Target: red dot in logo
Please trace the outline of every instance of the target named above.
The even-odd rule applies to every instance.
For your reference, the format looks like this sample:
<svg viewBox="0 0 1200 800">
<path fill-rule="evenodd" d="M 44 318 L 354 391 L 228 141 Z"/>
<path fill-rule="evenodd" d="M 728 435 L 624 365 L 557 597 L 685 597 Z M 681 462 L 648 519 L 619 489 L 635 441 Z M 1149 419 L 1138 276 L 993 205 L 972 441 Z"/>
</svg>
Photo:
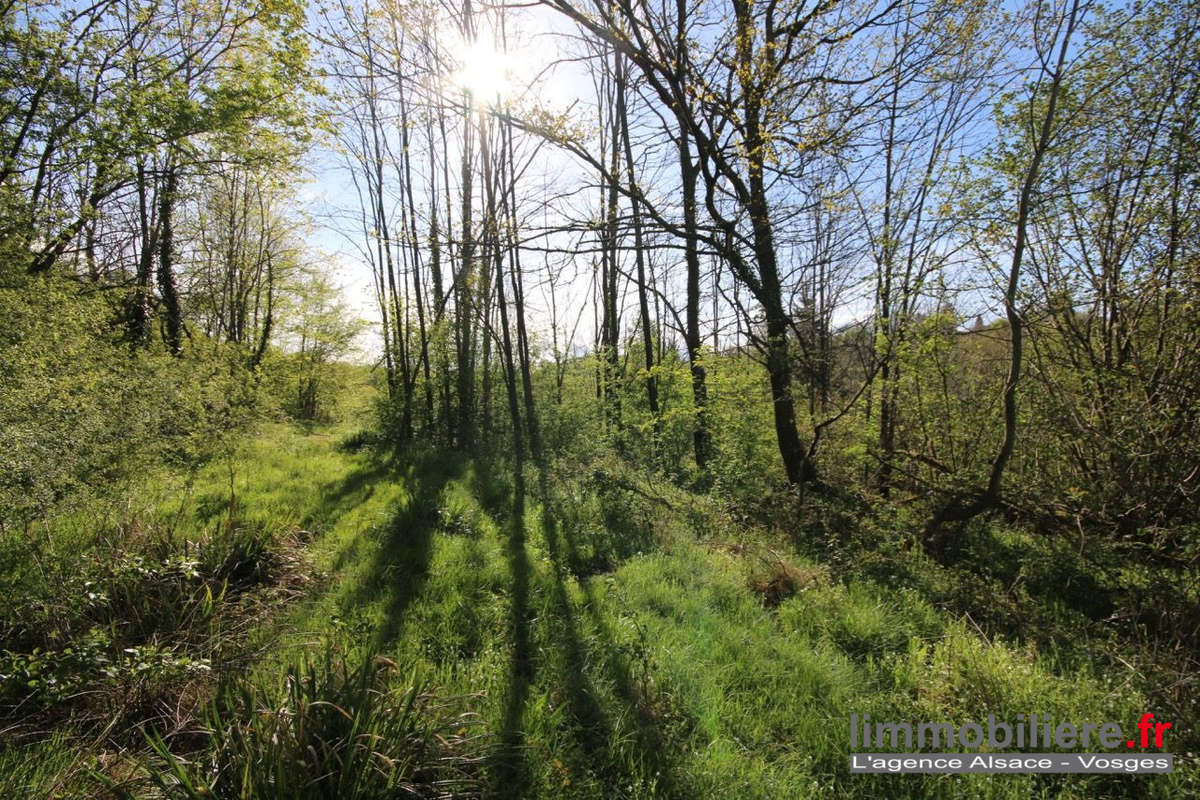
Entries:
<svg viewBox="0 0 1200 800">
<path fill-rule="evenodd" d="M 1129 748 L 1133 748 L 1135 744 L 1133 740 L 1128 740 L 1127 743 L 1127 747 Z"/>
</svg>

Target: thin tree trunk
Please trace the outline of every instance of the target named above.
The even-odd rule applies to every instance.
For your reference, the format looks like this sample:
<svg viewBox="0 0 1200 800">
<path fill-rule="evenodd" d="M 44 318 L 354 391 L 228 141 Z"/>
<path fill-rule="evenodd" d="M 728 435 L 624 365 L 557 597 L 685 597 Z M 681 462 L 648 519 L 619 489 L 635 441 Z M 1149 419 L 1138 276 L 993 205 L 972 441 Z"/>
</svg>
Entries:
<svg viewBox="0 0 1200 800">
<path fill-rule="evenodd" d="M 662 423 L 658 397 L 658 384 L 654 371 L 655 357 L 649 309 L 641 212 L 637 199 L 635 169 L 629 131 L 626 94 L 627 72 L 623 57 L 618 52 L 615 57 L 616 101 L 617 124 L 626 162 L 634 237 L 634 245 L 639 305 L 646 372 L 647 401 L 654 427 L 653 456 L 657 461 L 662 434 Z"/>
<path fill-rule="evenodd" d="M 173 266 L 173 213 L 177 189 L 177 168 L 168 161 L 160 198 L 159 227 L 159 264 L 157 278 L 163 302 L 164 314 L 164 341 L 172 354 L 178 356 L 182 354 L 183 320 L 181 304 L 176 285 Z"/>
<path fill-rule="evenodd" d="M 129 339 L 136 346 L 147 346 L 150 338 L 150 309 L 155 257 L 157 252 L 157 227 L 153 214 L 144 162 L 139 160 L 137 171 L 137 185 L 140 239 L 140 250 L 133 297 L 130 301 L 127 325 Z"/>
<path fill-rule="evenodd" d="M 507 228 L 507 245 L 510 257 L 510 273 L 515 305 L 519 363 L 525 404 L 525 417 L 528 430 L 531 452 L 536 463 L 540 468 L 545 462 L 532 382 L 530 349 L 525 317 L 524 287 L 520 258 L 520 247 L 516 240 L 518 221 L 515 191 L 515 162 L 511 122 L 507 120 L 503 130 L 507 168 L 510 179 L 506 186 Z"/>
<path fill-rule="evenodd" d="M 682 190 L 685 241 L 686 281 L 686 322 L 685 343 L 687 348 L 691 378 L 694 415 L 693 432 L 693 452 L 697 467 L 703 475 L 707 471 L 712 449 L 712 443 L 708 417 L 707 378 L 702 353 L 703 343 L 700 326 L 700 261 L 697 234 L 697 181 L 699 170 L 693 162 L 687 132 L 681 123 L 678 145 Z"/>
<path fill-rule="evenodd" d="M 788 339 L 789 319 L 784 309 L 772 226 L 764 179 L 764 165 L 766 146 L 761 127 L 761 90 L 754 79 L 764 67 L 755 64 L 753 22 L 747 0 L 733 0 L 738 32 L 737 56 L 742 76 L 742 99 L 749 196 L 746 210 L 750 219 L 753 247 L 760 277 L 760 298 L 766 317 L 767 339 L 767 366 L 772 394 L 775 427 L 779 448 L 789 482 L 802 485 L 817 481 L 816 469 L 798 434 L 792 388 L 791 362 Z"/>
<path fill-rule="evenodd" d="M 473 270 L 474 244 L 472 225 L 472 146 L 474 121 L 469 106 L 464 114 L 461 165 L 461 216 L 460 265 L 457 278 L 454 283 L 456 301 L 457 323 L 456 327 L 458 399 L 459 403 L 458 434 L 460 446 L 470 448 L 474 438 L 474 373 L 473 369 L 472 322 L 474 315 L 473 290 L 471 286 Z"/>
<path fill-rule="evenodd" d="M 1023 352 L 1023 321 L 1017 306 L 1017 295 L 1023 258 L 1027 243 L 1027 227 L 1042 160 L 1052 140 L 1057 105 L 1071 39 L 1080 15 L 1080 0 L 1074 0 L 1065 20 L 1066 28 L 1060 42 L 1056 63 L 1051 76 L 1046 109 L 1042 118 L 1019 194 L 1014 246 L 1004 293 L 1005 314 L 1010 330 L 1009 367 L 1003 390 L 1003 438 L 992 463 L 986 488 L 974 497 L 958 495 L 952 497 L 935 512 L 922 534 L 922 544 L 935 558 L 946 558 L 949 544 L 944 527 L 949 523 L 964 523 L 978 515 L 1001 504 L 1004 472 L 1015 449 L 1018 415 L 1016 394 L 1021 375 Z"/>
</svg>

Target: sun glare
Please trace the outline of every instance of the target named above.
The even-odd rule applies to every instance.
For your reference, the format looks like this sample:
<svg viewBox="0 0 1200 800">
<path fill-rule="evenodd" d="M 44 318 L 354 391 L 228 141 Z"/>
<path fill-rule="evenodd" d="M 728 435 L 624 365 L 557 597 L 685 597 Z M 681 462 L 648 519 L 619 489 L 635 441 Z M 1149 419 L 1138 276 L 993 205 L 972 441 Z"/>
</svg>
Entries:
<svg viewBox="0 0 1200 800">
<path fill-rule="evenodd" d="M 454 74 L 453 78 L 455 86 L 470 93 L 478 100 L 489 103 L 507 98 L 513 89 L 512 78 L 512 59 L 481 36 L 474 42 L 463 43 L 458 49 L 459 68 Z"/>
</svg>

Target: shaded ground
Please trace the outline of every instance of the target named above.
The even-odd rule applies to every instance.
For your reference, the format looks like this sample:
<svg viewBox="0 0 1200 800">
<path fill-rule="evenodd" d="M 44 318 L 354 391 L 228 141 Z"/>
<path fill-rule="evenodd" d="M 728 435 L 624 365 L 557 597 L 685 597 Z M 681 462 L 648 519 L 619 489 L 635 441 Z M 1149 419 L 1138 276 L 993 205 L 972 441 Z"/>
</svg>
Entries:
<svg viewBox="0 0 1200 800">
<path fill-rule="evenodd" d="M 967 721 L 1035 712 L 1064 720 L 1133 722 L 1150 705 L 1127 675 L 1106 672 L 1081 639 L 1067 660 L 1039 643 L 990 639 L 971 619 L 935 606 L 927 594 L 880 567 L 877 580 L 866 568 L 848 580 L 768 535 L 733 523 L 712 501 L 660 483 L 646 493 L 638 475 L 554 476 L 537 490 L 514 491 L 522 482 L 494 463 L 457 454 L 419 452 L 392 459 L 336 450 L 336 438 L 279 426 L 247 450 L 239 485 L 244 509 L 265 519 L 289 519 L 306 531 L 318 578 L 308 599 L 281 613 L 260 635 L 264 649 L 256 674 L 275 680 L 286 662 L 318 652 L 326 641 L 385 653 L 398 663 L 397 677 L 419 676 L 439 698 L 472 712 L 486 747 L 481 776 L 488 795 L 502 798 L 799 797 L 1186 797 L 1199 795 L 1195 766 L 1185 757 L 1176 776 L 1005 776 L 999 777 L 849 776 L 848 715 L 869 713 L 876 719 Z M 207 525 L 226 477 L 217 469 L 199 480 L 187 514 Z M 0 755 L 0 767 L 65 764 L 79 755 L 71 742 L 54 738 L 36 758 Z M 54 785 L 53 779 L 28 770 L 27 786 Z"/>
<path fill-rule="evenodd" d="M 881 797 L 1123 797 L 1146 792 L 1186 797 L 1195 778 L 1186 770 L 1172 778 L 848 776 L 848 715 L 870 713 L 881 719 L 944 719 L 958 722 L 1037 711 L 1060 718 L 1134 720 L 1146 701 L 1131 687 L 1073 665 L 1063 673 L 1029 647 L 987 639 L 968 621 L 935 609 L 919 592 L 866 581 L 838 583 L 823 566 L 754 541 L 750 532 L 716 534 L 719 515 L 693 507 L 686 523 L 676 509 L 697 500 L 673 489 L 667 502 L 585 485 L 550 490 L 552 503 L 512 496 L 513 477 L 483 461 L 429 454 L 394 468 L 388 479 L 406 487 L 386 518 L 335 561 L 343 587 L 322 602 L 340 618 L 354 617 L 393 656 L 418 665 L 446 696 L 467 698 L 493 738 L 487 785 L 498 797 Z M 780 569 L 786 563 L 788 590 L 768 601 L 761 593 L 762 573 Z"/>
</svg>

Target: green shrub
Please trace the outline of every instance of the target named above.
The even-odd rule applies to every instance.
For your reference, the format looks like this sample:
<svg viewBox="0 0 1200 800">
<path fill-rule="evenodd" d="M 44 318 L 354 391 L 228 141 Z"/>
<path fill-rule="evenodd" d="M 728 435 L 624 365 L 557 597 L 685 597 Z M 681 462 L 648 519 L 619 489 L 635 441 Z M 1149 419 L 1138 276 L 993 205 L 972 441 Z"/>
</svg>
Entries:
<svg viewBox="0 0 1200 800">
<path fill-rule="evenodd" d="M 122 526 L 112 542 L 104 535 L 82 552 L 64 541 L 57 549 L 35 552 L 37 546 L 9 547 L 4 557 L 38 565 L 45 576 L 38 581 L 29 569 L 6 574 L 19 600 L 0 613 L 0 718 L 69 706 L 85 709 L 87 717 L 127 713 L 120 706 L 141 704 L 154 696 L 170 693 L 179 682 L 207 675 L 213 658 L 228 644 L 220 618 L 233 595 L 278 579 L 284 565 L 278 536 L 264 526 L 220 523 L 211 535 L 197 543 L 175 539 L 156 527 L 134 532 L 138 525 Z M 104 699 L 121 698 L 116 706 Z"/>
<path fill-rule="evenodd" d="M 413 674 L 397 682 L 398 666 L 389 659 L 369 653 L 351 663 L 332 646 L 327 646 L 322 658 L 290 667 L 280 688 L 243 679 L 222 684 L 205 720 L 208 730 L 202 751 L 186 758 L 172 753 L 162 739 L 153 739 L 155 758 L 148 768 L 149 780 L 169 797 L 193 800 L 220 798 L 366 800 L 374 798 L 468 796 L 480 794 L 477 779 L 483 753 L 473 716 L 439 702 Z"/>
</svg>

